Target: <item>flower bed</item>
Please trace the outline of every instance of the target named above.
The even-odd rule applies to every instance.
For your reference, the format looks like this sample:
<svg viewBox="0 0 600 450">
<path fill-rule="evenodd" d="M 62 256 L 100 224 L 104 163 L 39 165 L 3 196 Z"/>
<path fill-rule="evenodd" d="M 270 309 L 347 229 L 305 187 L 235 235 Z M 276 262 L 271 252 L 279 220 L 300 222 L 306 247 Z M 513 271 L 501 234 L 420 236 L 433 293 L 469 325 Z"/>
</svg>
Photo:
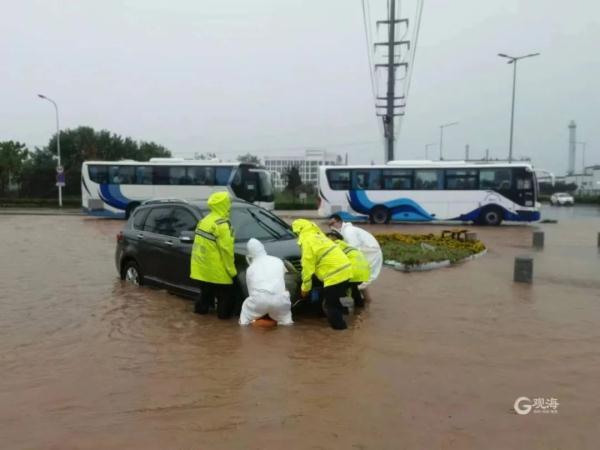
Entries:
<svg viewBox="0 0 600 450">
<path fill-rule="evenodd" d="M 396 233 L 375 235 L 382 248 L 385 264 L 405 271 L 426 270 L 457 263 L 483 253 L 487 250 L 485 246 L 480 240 L 464 241 L 430 234 L 424 235 L 412 235 Z"/>
</svg>

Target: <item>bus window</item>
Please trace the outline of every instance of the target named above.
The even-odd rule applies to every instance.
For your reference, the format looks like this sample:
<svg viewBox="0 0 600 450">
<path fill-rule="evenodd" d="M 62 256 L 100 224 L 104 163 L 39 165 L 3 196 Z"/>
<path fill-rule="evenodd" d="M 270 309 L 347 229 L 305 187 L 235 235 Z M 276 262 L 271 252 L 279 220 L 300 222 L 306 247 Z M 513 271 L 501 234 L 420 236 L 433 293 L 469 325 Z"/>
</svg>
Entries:
<svg viewBox="0 0 600 450">
<path fill-rule="evenodd" d="M 123 184 L 135 184 L 135 166 L 119 166 L 118 175 L 119 173 L 120 183 Z"/>
<path fill-rule="evenodd" d="M 383 169 L 383 189 L 388 190 L 408 190 L 412 189 L 412 170 L 406 169 Z"/>
<path fill-rule="evenodd" d="M 134 184 L 135 176 L 135 166 L 109 166 L 108 171 L 108 184 Z"/>
<path fill-rule="evenodd" d="M 360 169 L 356 170 L 356 168 L 353 172 L 352 189 L 359 190 L 381 190 L 381 169 L 366 169 L 364 170 Z"/>
<path fill-rule="evenodd" d="M 135 169 L 135 184 L 148 185 L 153 185 L 153 168 L 149 166 L 137 166 Z"/>
<path fill-rule="evenodd" d="M 104 165 L 89 165 L 88 170 L 89 176 L 91 181 L 96 182 L 94 183 L 104 184 L 108 183 L 108 166 Z"/>
<path fill-rule="evenodd" d="M 166 185 L 170 184 L 169 173 L 169 168 L 164 166 L 155 166 L 154 169 L 154 183 L 152 184 L 159 185 Z"/>
<path fill-rule="evenodd" d="M 169 183 L 167 184 L 174 185 L 187 185 L 191 184 L 190 180 L 187 176 L 186 171 L 186 167 L 178 167 L 174 166 L 168 168 L 169 172 Z"/>
<path fill-rule="evenodd" d="M 225 186 L 228 184 L 230 176 L 231 176 L 232 168 L 231 166 L 217 166 L 215 172 L 215 185 L 221 186 Z"/>
<path fill-rule="evenodd" d="M 332 190 L 351 190 L 350 170 L 328 170 L 327 175 L 330 186 Z"/>
<path fill-rule="evenodd" d="M 211 166 L 198 166 L 194 167 L 187 167 L 187 174 L 191 184 L 196 185 L 213 185 L 215 176 L 215 168 Z"/>
<path fill-rule="evenodd" d="M 507 191 L 511 189 L 512 184 L 511 169 L 507 168 L 497 168 L 485 169 L 481 168 L 479 176 L 479 185 L 480 189 L 486 189 L 497 191 Z"/>
<path fill-rule="evenodd" d="M 446 189 L 451 190 L 472 190 L 477 189 L 478 179 L 478 173 L 477 169 L 447 169 L 445 173 L 446 177 Z"/>
<path fill-rule="evenodd" d="M 426 169 L 424 170 L 415 170 L 414 185 L 414 189 L 419 190 L 443 190 L 443 182 L 442 171 L 433 169 Z"/>
</svg>

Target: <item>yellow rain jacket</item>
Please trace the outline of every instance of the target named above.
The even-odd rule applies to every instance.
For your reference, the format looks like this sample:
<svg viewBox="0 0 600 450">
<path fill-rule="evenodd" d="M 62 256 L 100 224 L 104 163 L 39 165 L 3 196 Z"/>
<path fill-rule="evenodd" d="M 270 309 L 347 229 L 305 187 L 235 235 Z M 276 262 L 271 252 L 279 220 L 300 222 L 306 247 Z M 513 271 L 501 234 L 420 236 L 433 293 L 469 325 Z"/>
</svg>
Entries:
<svg viewBox="0 0 600 450">
<path fill-rule="evenodd" d="M 198 223 L 191 256 L 190 278 L 198 280 L 218 284 L 232 284 L 237 272 L 234 263 L 234 235 L 229 221 L 231 202 L 228 192 L 215 192 L 208 198 L 208 206 L 211 212 Z"/>
<path fill-rule="evenodd" d="M 301 249 L 302 255 L 301 261 L 302 267 L 302 291 L 307 292 L 311 290 L 312 286 L 312 276 L 314 275 L 323 282 L 325 287 L 337 284 L 351 279 L 353 275 L 352 267 L 349 259 L 340 248 L 328 238 L 324 234 L 316 224 L 304 219 L 297 219 L 292 224 L 293 231 L 299 236 L 298 243 Z"/>
<path fill-rule="evenodd" d="M 361 283 L 369 281 L 370 277 L 370 268 L 368 260 L 360 250 L 351 246 L 343 240 L 336 241 L 336 243 L 348 257 L 352 265 L 353 275 L 350 282 Z"/>
</svg>

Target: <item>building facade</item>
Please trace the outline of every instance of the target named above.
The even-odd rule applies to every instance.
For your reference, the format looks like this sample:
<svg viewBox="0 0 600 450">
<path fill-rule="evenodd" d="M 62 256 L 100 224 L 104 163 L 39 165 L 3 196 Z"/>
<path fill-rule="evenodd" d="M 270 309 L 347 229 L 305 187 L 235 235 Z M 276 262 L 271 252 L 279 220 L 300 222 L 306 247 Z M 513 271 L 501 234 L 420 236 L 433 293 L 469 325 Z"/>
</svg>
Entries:
<svg viewBox="0 0 600 450">
<path fill-rule="evenodd" d="M 593 166 L 589 166 L 584 169 L 583 173 L 568 175 L 557 179 L 567 184 L 573 183 L 577 185 L 577 193 L 581 195 L 600 195 L 600 165 L 595 165 Z"/>
<path fill-rule="evenodd" d="M 269 156 L 264 158 L 264 165 L 269 171 L 273 172 L 273 182 L 276 190 L 283 190 L 286 185 L 286 171 L 297 165 L 302 182 L 309 185 L 317 186 L 318 178 L 318 167 L 325 165 L 341 165 L 342 159 L 339 155 L 333 154 L 323 150 L 306 150 L 304 155 L 292 156 Z"/>
</svg>

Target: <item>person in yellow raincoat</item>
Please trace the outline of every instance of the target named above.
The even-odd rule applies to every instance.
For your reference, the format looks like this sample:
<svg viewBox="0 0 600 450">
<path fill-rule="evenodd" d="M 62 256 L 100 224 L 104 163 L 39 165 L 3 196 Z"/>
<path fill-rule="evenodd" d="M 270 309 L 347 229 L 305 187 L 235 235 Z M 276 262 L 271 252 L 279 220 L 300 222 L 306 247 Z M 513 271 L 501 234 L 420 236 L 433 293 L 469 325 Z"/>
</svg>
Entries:
<svg viewBox="0 0 600 450">
<path fill-rule="evenodd" d="M 323 292 L 325 307 L 325 313 L 332 328 L 339 330 L 347 328 L 343 315 L 343 307 L 340 302 L 340 298 L 345 296 L 349 286 L 349 282 L 353 275 L 352 267 L 350 261 L 344 252 L 325 235 L 316 224 L 304 219 L 297 219 L 292 224 L 292 229 L 299 237 L 298 242 L 302 255 L 301 259 L 302 271 L 302 284 L 301 289 L 303 298 L 311 292 L 313 275 L 324 284 Z"/>
<path fill-rule="evenodd" d="M 195 237 L 191 256 L 190 277 L 200 283 L 201 295 L 195 302 L 194 312 L 198 314 L 207 314 L 210 307 L 214 305 L 214 299 L 217 298 L 217 314 L 220 319 L 226 319 L 232 316 L 235 304 L 235 293 L 233 287 L 233 281 L 238 273 L 234 264 L 234 235 L 229 221 L 231 206 L 231 201 L 228 192 L 216 192 L 210 196 L 207 203 L 210 210 L 209 214 L 199 221 L 195 231 Z"/>
<path fill-rule="evenodd" d="M 326 234 L 333 242 L 337 244 L 348 257 L 352 265 L 353 275 L 350 281 L 351 293 L 355 307 L 363 307 L 365 303 L 364 298 L 359 287 L 362 283 L 370 281 L 370 269 L 369 262 L 361 251 L 345 242 L 341 234 L 336 231 L 332 231 Z"/>
</svg>

